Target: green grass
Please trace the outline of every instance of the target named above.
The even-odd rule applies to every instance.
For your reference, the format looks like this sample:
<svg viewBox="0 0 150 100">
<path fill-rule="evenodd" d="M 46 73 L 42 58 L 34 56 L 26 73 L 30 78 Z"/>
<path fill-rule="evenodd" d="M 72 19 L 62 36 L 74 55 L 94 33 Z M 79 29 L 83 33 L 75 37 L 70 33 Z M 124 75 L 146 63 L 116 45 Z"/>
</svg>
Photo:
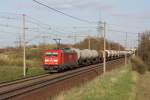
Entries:
<svg viewBox="0 0 150 100">
<path fill-rule="evenodd" d="M 23 78 L 23 67 L 11 66 L 0 66 L 0 82 L 12 81 L 13 80 Z M 27 77 L 28 77 L 41 74 L 46 72 L 40 67 L 30 67 L 28 70 L 26 78 Z"/>
<path fill-rule="evenodd" d="M 20 78 L 24 77 L 23 76 L 23 53 L 22 48 L 13 48 L 15 49 L 7 50 L 6 48 L 6 51 L 2 53 L 0 53 L 0 82 L 14 80 Z M 30 76 L 36 75 L 46 72 L 42 69 L 41 65 L 42 67 L 42 58 L 44 51 L 42 51 L 46 49 L 50 49 L 56 46 L 54 45 L 50 45 L 42 46 L 42 45 L 36 48 L 27 47 L 26 50 L 26 65 L 27 65 L 29 69 L 27 73 L 27 77 Z"/>
<path fill-rule="evenodd" d="M 133 94 L 135 86 L 136 81 L 134 80 L 136 79 L 135 75 L 131 70 L 131 68 L 120 68 L 122 69 L 118 69 L 111 72 L 106 73 L 106 74 L 96 78 L 92 81 L 83 85 L 83 86 L 78 87 L 74 88 L 69 91 L 61 93 L 60 95 L 54 98 L 54 100 L 131 100 L 131 98 L 134 98 L 134 94 Z"/>
</svg>

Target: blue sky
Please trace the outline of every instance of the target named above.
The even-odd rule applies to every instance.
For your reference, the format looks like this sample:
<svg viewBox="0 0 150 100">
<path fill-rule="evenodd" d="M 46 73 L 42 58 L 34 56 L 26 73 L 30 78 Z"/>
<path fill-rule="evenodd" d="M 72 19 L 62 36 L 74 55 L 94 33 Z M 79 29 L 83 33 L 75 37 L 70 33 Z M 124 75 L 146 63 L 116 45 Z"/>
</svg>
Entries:
<svg viewBox="0 0 150 100">
<path fill-rule="evenodd" d="M 110 40 L 117 42 L 124 43 L 125 36 L 125 32 L 128 32 L 128 42 L 129 40 L 128 47 L 134 46 L 138 43 L 136 43 L 137 37 L 136 33 L 138 32 L 142 32 L 148 29 L 149 29 L 150 25 L 149 20 L 150 22 L 150 5 L 149 7 L 150 1 L 148 0 L 37 0 L 44 3 L 52 7 L 57 9 L 74 16 L 91 21 L 106 21 L 107 23 L 107 38 Z M 58 34 L 58 37 L 60 37 L 59 34 L 63 35 L 67 34 L 72 35 L 76 33 L 79 34 L 89 34 L 95 36 L 98 34 L 97 29 L 97 24 L 90 24 L 76 20 L 70 18 L 53 11 L 50 10 L 44 7 L 37 4 L 31 0 L 1 0 L 0 3 L 0 19 L 1 23 L 14 26 L 21 27 L 21 17 L 20 15 L 14 15 L 17 14 L 25 14 L 28 16 L 30 21 L 32 19 L 29 17 L 32 17 L 39 20 L 43 23 L 46 23 L 52 26 L 49 34 L 47 29 L 45 29 L 45 30 L 40 27 L 38 27 L 38 30 L 42 30 L 43 31 L 37 32 L 28 32 L 27 37 L 29 40 L 33 37 L 39 34 L 47 34 L 51 35 L 50 33 L 54 33 Z M 18 29 L 11 29 L 7 27 L 4 27 L 0 25 L 0 31 L 7 31 L 7 33 L 1 32 L 0 35 L 1 39 L 0 40 L 1 47 L 8 45 L 13 45 L 17 38 L 18 34 L 14 34 L 16 33 L 20 33 L 22 28 Z M 6 17 L 11 17 L 15 18 L 20 19 L 19 21 L 14 21 L 14 22 L 9 19 L 3 19 L 4 15 Z M 62 42 L 65 43 L 72 42 L 73 44 L 73 39 L 69 39 L 69 37 L 67 42 L 66 39 L 62 39 Z M 41 38 L 36 40 L 32 41 L 33 43 L 42 42 Z M 27 24 L 29 28 L 30 27 L 37 27 L 37 26 L 31 24 Z M 109 31 L 111 30 L 122 31 L 122 32 Z M 48 39 L 45 41 L 51 42 L 53 42 L 52 41 Z M 8 33 L 13 31 L 14 35 Z M 81 38 L 77 40 L 81 40 L 83 38 Z M 16 14 L 11 14 L 11 13 L 15 13 Z M 56 32 L 56 31 L 60 31 L 61 32 Z M 54 38 L 55 36 L 51 37 Z"/>
</svg>

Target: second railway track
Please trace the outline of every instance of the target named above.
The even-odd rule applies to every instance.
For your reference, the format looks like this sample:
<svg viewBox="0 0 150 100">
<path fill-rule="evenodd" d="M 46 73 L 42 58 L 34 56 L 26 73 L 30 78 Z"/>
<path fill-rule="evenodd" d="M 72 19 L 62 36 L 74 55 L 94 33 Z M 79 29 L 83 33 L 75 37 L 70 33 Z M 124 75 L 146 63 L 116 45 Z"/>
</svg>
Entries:
<svg viewBox="0 0 150 100">
<path fill-rule="evenodd" d="M 18 79 L 11 81 L 1 82 L 0 85 L 0 89 L 2 87 L 11 85 L 16 84 L 22 82 L 29 81 L 35 79 L 41 78 L 47 76 L 48 76 L 50 75 L 46 73 L 44 74 L 43 74 L 35 76 L 28 77 L 26 78 Z"/>
<path fill-rule="evenodd" d="M 44 98 L 49 95 L 49 97 L 55 95 L 58 91 L 62 89 L 62 90 L 66 87 L 67 87 L 65 83 L 69 82 L 71 82 L 67 84 L 69 84 L 68 87 L 70 87 L 73 85 L 69 85 L 72 83 L 73 84 L 78 83 L 75 81 L 82 81 L 78 78 L 81 77 L 91 77 L 91 78 L 99 74 L 101 74 L 103 73 L 103 69 L 102 64 L 98 64 L 96 65 L 92 65 L 85 67 L 79 68 L 75 70 L 68 71 L 63 73 L 60 73 L 52 75 L 45 74 L 45 75 L 32 78 L 25 79 L 12 82 L 3 84 L 0 84 L 0 100 L 12 99 L 17 100 L 15 99 L 22 100 L 30 100 L 28 99 L 32 100 L 33 98 L 37 100 L 37 99 L 42 100 L 40 99 Z M 107 70 L 111 69 L 114 67 L 109 67 L 112 66 L 113 66 L 119 62 L 121 62 L 124 60 L 122 59 L 119 59 L 115 60 L 107 62 L 107 65 L 110 65 L 107 68 Z M 47 91 L 49 90 L 49 93 L 44 92 L 47 90 Z M 45 91 L 43 90 L 45 87 Z M 86 79 L 87 78 L 83 79 L 86 80 Z M 36 97 L 33 96 L 35 95 Z M 47 87 L 48 89 L 46 89 Z M 87 76 L 88 75 L 90 76 Z M 41 94 L 42 93 L 44 94 Z"/>
</svg>

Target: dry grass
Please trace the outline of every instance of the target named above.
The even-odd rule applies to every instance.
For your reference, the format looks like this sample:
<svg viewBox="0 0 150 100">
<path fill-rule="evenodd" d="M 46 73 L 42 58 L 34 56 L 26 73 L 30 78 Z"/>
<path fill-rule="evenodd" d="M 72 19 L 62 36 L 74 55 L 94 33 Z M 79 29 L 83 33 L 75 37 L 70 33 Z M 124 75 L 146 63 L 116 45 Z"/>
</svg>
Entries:
<svg viewBox="0 0 150 100">
<path fill-rule="evenodd" d="M 136 96 L 135 100 L 150 100 L 150 85 L 149 87 L 150 83 L 150 72 L 147 72 L 143 75 L 139 75 L 138 83 L 136 88 L 137 88 Z"/>
<path fill-rule="evenodd" d="M 74 88 L 69 91 L 61 93 L 60 95 L 54 98 L 54 100 L 130 100 L 135 97 L 133 93 L 135 84 L 136 82 L 135 74 L 128 68 L 120 68 L 122 69 L 118 69 L 96 78 L 92 81 L 83 85 L 84 86 Z"/>
<path fill-rule="evenodd" d="M 22 48 L 12 48 L 11 50 L 7 49 L 0 53 L 0 82 L 5 81 L 13 80 L 18 78 L 22 78 L 23 76 L 22 77 L 23 70 L 22 68 L 23 64 L 23 53 Z M 26 64 L 28 68 L 27 76 L 37 75 L 45 72 L 41 66 L 42 66 L 42 62 L 43 50 L 48 49 L 50 49 L 54 47 L 56 45 L 48 45 L 42 46 L 41 44 L 41 46 L 33 48 L 34 47 L 27 47 L 26 50 Z"/>
<path fill-rule="evenodd" d="M 147 68 L 143 61 L 139 58 L 137 57 L 132 57 L 131 60 L 132 68 L 133 70 L 139 72 L 137 73 L 144 74 L 146 72 L 146 68 Z"/>
<path fill-rule="evenodd" d="M 8 51 L 10 52 L 1 53 L 0 56 L 0 65 L 3 66 L 21 66 L 23 65 L 23 61 L 22 52 L 18 51 L 20 52 L 14 51 Z M 26 62 L 27 66 L 32 67 L 37 67 L 41 66 L 42 62 L 42 58 L 41 60 L 42 56 L 42 52 L 39 50 L 35 50 L 29 49 L 26 55 Z"/>
</svg>

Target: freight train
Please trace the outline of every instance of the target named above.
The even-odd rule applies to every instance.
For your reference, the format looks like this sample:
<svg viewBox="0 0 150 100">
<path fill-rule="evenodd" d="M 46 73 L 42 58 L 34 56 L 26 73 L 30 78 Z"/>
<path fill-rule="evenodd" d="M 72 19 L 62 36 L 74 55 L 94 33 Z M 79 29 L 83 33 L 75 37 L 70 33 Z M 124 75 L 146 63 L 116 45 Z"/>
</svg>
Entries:
<svg viewBox="0 0 150 100">
<path fill-rule="evenodd" d="M 103 61 L 103 53 L 104 53 L 103 51 L 99 51 L 99 52 L 95 50 L 84 49 L 82 50 L 74 48 L 64 48 L 62 49 L 47 50 L 44 52 L 43 61 L 43 67 L 44 69 L 49 71 L 52 72 L 60 72 L 65 70 L 74 68 L 79 67 L 86 66 L 94 64 L 102 63 Z M 106 61 L 122 58 L 126 55 L 129 56 L 134 52 L 130 51 L 120 51 L 110 50 L 106 50 L 105 53 Z"/>
</svg>

